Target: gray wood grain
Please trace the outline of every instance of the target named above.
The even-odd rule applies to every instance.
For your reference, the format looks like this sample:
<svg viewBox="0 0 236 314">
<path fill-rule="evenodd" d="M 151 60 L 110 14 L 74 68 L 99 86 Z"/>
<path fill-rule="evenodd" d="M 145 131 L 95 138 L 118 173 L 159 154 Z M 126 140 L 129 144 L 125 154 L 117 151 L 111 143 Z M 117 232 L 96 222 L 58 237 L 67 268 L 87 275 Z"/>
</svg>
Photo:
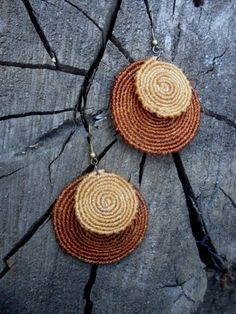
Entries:
<svg viewBox="0 0 236 314">
<path fill-rule="evenodd" d="M 0 6 L 1 17 L 0 20 L 1 42 L 0 53 L 1 61 L 7 61 L 29 63 L 33 64 L 42 63 L 51 63 L 51 60 L 38 36 L 35 35 L 35 31 L 33 26 L 27 13 L 22 2 L 14 0 L 15 1 L 1 1 Z"/>
<path fill-rule="evenodd" d="M 2 263 L 0 271 L 0 312 L 5 313 L 88 313 L 88 298 L 84 298 L 84 289 L 90 278 L 96 280 L 88 297 L 93 303 L 93 313 L 175 313 L 216 313 L 225 308 L 226 313 L 232 313 L 233 305 L 222 305 L 230 299 L 224 298 L 221 304 L 214 301 L 220 294 L 222 274 L 215 272 L 216 283 L 208 274 L 208 285 L 220 293 L 206 292 L 207 276 L 192 232 L 183 181 L 178 175 L 179 168 L 174 162 L 172 156 L 158 157 L 148 156 L 142 167 L 143 154 L 128 147 L 115 132 L 111 120 L 109 106 L 111 86 L 115 76 L 132 61 L 151 56 L 150 43 L 150 22 L 145 1 L 123 0 L 118 11 L 119 1 L 77 1 L 31 0 L 31 4 L 36 18 L 58 60 L 57 68 L 53 63 L 30 19 L 26 9 L 21 1 L 2 1 L 0 19 L 1 43 L 1 110 L 0 118 L 1 138 L 0 177 L 1 182 L 0 239 L 0 255 L 2 259 L 11 252 L 8 264 L 15 263 L 10 270 Z M 199 131 L 195 140 L 179 154 L 193 190 L 212 242 L 219 254 L 225 256 L 229 275 L 236 260 L 235 213 L 235 99 L 234 62 L 235 40 L 235 4 L 232 0 L 215 2 L 205 1 L 203 6 L 195 7 L 192 0 L 166 1 L 147 1 L 152 12 L 155 30 L 164 58 L 182 67 L 199 94 L 204 110 Z M 100 167 L 121 175 L 139 187 L 148 205 L 149 211 L 149 226 L 144 241 L 136 251 L 118 264 L 98 267 L 96 278 L 91 273 L 91 266 L 81 262 L 65 254 L 58 246 L 52 228 L 49 214 L 44 215 L 59 193 L 67 184 L 86 169 L 89 163 L 88 156 L 87 133 L 78 115 L 78 126 L 74 122 L 74 112 L 80 95 L 85 89 L 88 93 L 85 112 L 93 125 L 96 153 L 105 152 L 100 162 Z M 234 294 L 232 277 L 228 291 Z M 114 29 L 112 23 L 117 13 Z M 22 243 L 18 250 L 16 243 Z M 205 295 L 204 303 L 199 307 Z"/>
</svg>

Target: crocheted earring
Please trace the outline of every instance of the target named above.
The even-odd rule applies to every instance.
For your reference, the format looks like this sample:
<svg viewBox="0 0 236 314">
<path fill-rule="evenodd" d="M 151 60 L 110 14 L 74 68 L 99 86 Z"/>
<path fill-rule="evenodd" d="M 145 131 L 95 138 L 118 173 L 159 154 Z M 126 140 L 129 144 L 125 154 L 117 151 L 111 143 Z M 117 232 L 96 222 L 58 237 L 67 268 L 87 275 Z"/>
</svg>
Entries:
<svg viewBox="0 0 236 314">
<path fill-rule="evenodd" d="M 177 152 L 186 146 L 195 137 L 200 121 L 200 104 L 195 91 L 181 69 L 173 64 L 159 60 L 161 52 L 157 44 L 153 28 L 152 29 L 152 50 L 155 56 L 149 59 L 137 61 L 131 64 L 118 75 L 113 86 L 111 96 L 111 108 L 113 121 L 118 132 L 128 144 L 141 151 L 146 153 L 163 155 L 168 153 Z"/>
<path fill-rule="evenodd" d="M 63 190 L 55 204 L 52 217 L 55 233 L 60 245 L 66 252 L 83 261 L 96 264 L 108 264 L 117 262 L 132 252 L 140 243 L 143 239 L 147 226 L 147 221 L 148 217 L 146 204 L 140 192 L 130 183 L 123 178 L 113 173 L 106 172 L 105 170 L 98 170 L 98 161 L 93 146 L 91 128 L 88 123 L 89 134 L 88 138 L 90 146 L 90 163 L 95 167 L 95 171 L 79 177 L 71 183 Z"/>
</svg>

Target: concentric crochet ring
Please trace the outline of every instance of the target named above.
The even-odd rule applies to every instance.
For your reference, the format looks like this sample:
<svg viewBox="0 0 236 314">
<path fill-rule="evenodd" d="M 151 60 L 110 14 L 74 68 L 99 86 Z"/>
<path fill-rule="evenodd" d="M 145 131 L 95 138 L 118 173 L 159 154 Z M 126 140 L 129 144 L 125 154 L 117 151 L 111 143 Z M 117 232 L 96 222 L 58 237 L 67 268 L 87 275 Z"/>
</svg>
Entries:
<svg viewBox="0 0 236 314">
<path fill-rule="evenodd" d="M 140 193 L 135 188 L 139 202 L 139 205 L 136 217 L 126 229 L 118 234 L 108 235 L 99 235 L 88 231 L 83 228 L 76 217 L 74 205 L 75 205 L 75 194 L 79 184 L 86 176 L 84 177 L 80 177 L 69 185 L 60 195 L 53 209 L 52 218 L 53 224 L 57 239 L 62 248 L 69 254 L 85 262 L 96 264 L 108 264 L 118 262 L 136 249 L 143 239 L 147 226 L 147 222 L 148 218 L 146 205 L 144 200 Z"/>
<path fill-rule="evenodd" d="M 124 71 L 119 74 L 114 83 L 111 98 L 111 108 L 113 121 L 117 130 L 128 144 L 141 151 L 151 154 L 164 154 L 181 151 L 195 136 L 200 122 L 200 103 L 194 90 L 192 88 L 192 94 L 191 103 L 187 111 L 177 118 L 160 118 L 144 109 L 141 104 L 136 93 L 135 80 L 135 75 L 145 61 L 141 60 L 129 65 Z"/>
<path fill-rule="evenodd" d="M 120 232 L 130 225 L 136 214 L 138 209 L 139 202 L 135 191 L 131 184 L 121 177 L 112 173 L 108 173 L 101 169 L 99 172 L 93 172 L 81 181 L 77 189 L 75 196 L 75 211 L 80 223 L 85 229 L 98 234 L 105 234 L 107 235 Z"/>
<path fill-rule="evenodd" d="M 155 114 L 159 117 L 170 118 L 179 116 L 186 111 L 191 102 L 192 93 L 190 84 L 181 69 L 170 63 L 158 61 L 155 57 L 147 60 L 141 65 L 136 74 L 135 84 L 138 97 L 143 107 L 150 112 Z"/>
</svg>

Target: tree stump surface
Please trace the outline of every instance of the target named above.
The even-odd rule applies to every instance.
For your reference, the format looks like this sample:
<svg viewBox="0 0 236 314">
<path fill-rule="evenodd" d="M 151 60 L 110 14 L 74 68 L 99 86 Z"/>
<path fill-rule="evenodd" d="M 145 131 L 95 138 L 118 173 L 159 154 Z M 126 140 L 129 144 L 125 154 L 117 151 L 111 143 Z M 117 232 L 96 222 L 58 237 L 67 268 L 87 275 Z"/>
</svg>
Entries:
<svg viewBox="0 0 236 314">
<path fill-rule="evenodd" d="M 1 145 L 0 176 L 1 181 L 0 220 L 0 313 L 99 313 L 103 314 L 168 313 L 236 313 L 236 277 L 235 273 L 236 257 L 236 214 L 235 183 L 236 165 L 235 142 L 235 98 L 236 5 L 233 0 L 205 1 L 180 0 L 166 1 L 115 0 L 111 1 L 47 0 L 4 1 L 0 2 L 0 51 L 1 109 L 0 113 Z M 144 241 L 134 253 L 117 264 L 98 267 L 83 263 L 64 253 L 58 246 L 51 223 L 51 206 L 63 188 L 86 169 L 89 163 L 87 133 L 80 116 L 81 94 L 87 94 L 84 112 L 93 125 L 95 148 L 101 158 L 100 167 L 119 174 L 139 187 L 148 205 L 149 211 L 149 226 Z M 191 144 L 179 153 L 162 157 L 145 155 L 127 146 L 115 132 L 109 108 L 111 86 L 116 75 L 126 66 L 133 61 L 151 56 L 151 30 L 150 11 L 152 16 L 159 45 L 165 58 L 182 68 L 196 89 L 202 104 L 201 124 L 197 136 Z M 74 124 L 75 112 L 79 126 Z"/>
</svg>

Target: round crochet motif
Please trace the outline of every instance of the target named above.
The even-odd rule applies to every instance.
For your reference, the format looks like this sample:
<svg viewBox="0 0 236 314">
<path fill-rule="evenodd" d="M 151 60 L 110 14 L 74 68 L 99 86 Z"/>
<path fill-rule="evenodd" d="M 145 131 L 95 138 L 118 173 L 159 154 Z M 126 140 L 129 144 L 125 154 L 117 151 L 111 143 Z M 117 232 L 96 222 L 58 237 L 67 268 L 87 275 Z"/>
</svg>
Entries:
<svg viewBox="0 0 236 314">
<path fill-rule="evenodd" d="M 179 116 L 186 111 L 191 102 L 192 93 L 190 84 L 186 77 L 183 73 L 181 69 L 170 63 L 162 62 L 158 61 L 155 57 L 147 60 L 141 65 L 136 74 L 135 83 L 138 97 L 143 107 L 150 112 L 155 114 L 159 117 L 170 118 Z"/>
<path fill-rule="evenodd" d="M 106 173 L 103 169 L 98 172 L 93 172 L 87 176 L 80 182 L 75 195 L 75 209 L 76 215 L 80 223 L 85 229 L 98 234 L 105 234 L 107 235 L 120 232 L 130 225 L 137 212 L 139 203 L 137 195 L 131 184 L 121 177 L 112 173 Z"/>
<path fill-rule="evenodd" d="M 101 235 L 90 232 L 83 228 L 79 222 L 75 214 L 75 193 L 80 183 L 86 176 L 79 178 L 71 183 L 60 195 L 53 209 L 52 219 L 57 239 L 64 250 L 69 254 L 85 262 L 96 264 L 108 264 L 117 262 L 129 254 L 136 249 L 143 239 L 147 226 L 147 222 L 148 218 L 146 205 L 144 200 L 140 193 L 135 189 L 139 204 L 138 210 L 135 218 L 130 225 L 123 231 L 118 234 L 106 235 Z"/>
<path fill-rule="evenodd" d="M 128 144 L 141 151 L 151 154 L 164 154 L 181 151 L 195 136 L 200 122 L 200 104 L 197 96 L 194 90 L 192 88 L 192 96 L 190 105 L 187 111 L 176 118 L 160 118 L 144 109 L 139 100 L 136 92 L 135 81 L 136 74 L 145 61 L 141 60 L 130 64 L 124 71 L 119 74 L 114 83 L 111 98 L 111 108 L 113 121 L 117 130 Z"/>
</svg>

